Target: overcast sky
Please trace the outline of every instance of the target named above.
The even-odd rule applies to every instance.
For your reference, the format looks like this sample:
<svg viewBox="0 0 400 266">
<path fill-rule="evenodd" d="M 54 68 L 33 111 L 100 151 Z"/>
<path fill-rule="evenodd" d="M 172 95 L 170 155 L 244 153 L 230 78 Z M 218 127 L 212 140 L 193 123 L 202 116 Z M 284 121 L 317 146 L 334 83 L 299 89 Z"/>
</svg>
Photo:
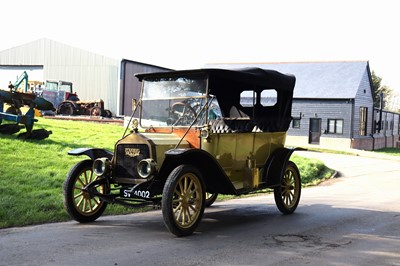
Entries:
<svg viewBox="0 0 400 266">
<path fill-rule="evenodd" d="M 114 0 L 110 1 L 74 0 L 2 0 L 1 5 L 0 23 L 1 27 L 0 51 L 30 42 L 44 37 L 97 53 L 118 59 L 123 58 L 175 69 L 199 68 L 208 63 L 235 62 L 277 62 L 363 60 L 369 60 L 371 69 L 379 76 L 383 78 L 383 83 L 400 92 L 400 41 L 399 34 L 400 18 L 397 0 L 336 0 L 332 1 L 316 0 L 248 0 L 244 1 L 226 0 L 203 0 L 199 1 L 183 0 Z"/>
</svg>

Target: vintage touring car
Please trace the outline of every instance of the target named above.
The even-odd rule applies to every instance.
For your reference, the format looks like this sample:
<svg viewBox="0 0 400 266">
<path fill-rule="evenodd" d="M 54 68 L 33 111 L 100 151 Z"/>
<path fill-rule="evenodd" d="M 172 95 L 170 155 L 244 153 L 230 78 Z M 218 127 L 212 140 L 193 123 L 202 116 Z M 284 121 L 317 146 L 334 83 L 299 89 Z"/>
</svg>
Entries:
<svg viewBox="0 0 400 266">
<path fill-rule="evenodd" d="M 142 83 L 141 98 L 133 101 L 133 112 L 130 123 L 122 138 L 116 142 L 114 152 L 96 148 L 83 148 L 70 151 L 70 155 L 85 155 L 89 158 L 78 163 L 71 169 L 64 184 L 63 191 L 65 208 L 72 218 L 82 223 L 95 221 L 101 215 L 109 202 L 133 207 L 149 204 L 161 206 L 164 222 L 169 231 L 177 236 L 186 236 L 194 232 L 202 218 L 205 207 L 211 205 L 219 194 L 240 195 L 268 188 L 273 189 L 275 202 L 279 210 L 285 214 L 293 213 L 297 207 L 300 199 L 301 187 L 300 173 L 297 167 L 289 158 L 296 149 L 284 147 L 287 130 L 292 119 L 291 112 L 295 76 L 258 68 L 234 69 L 202 69 L 140 74 L 135 75 Z"/>
</svg>

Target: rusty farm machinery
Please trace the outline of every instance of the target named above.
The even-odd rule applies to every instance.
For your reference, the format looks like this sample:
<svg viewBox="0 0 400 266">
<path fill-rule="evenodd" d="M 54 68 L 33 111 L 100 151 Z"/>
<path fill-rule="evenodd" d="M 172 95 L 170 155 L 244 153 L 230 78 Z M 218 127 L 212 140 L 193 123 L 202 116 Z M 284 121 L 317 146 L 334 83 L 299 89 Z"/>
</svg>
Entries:
<svg viewBox="0 0 400 266">
<path fill-rule="evenodd" d="M 20 133 L 18 137 L 29 139 L 43 139 L 48 137 L 53 132 L 43 129 L 32 130 L 34 123 L 38 121 L 35 117 L 35 109 L 42 110 L 54 110 L 53 104 L 45 99 L 36 95 L 36 94 L 29 92 L 28 87 L 28 74 L 24 71 L 14 84 L 9 86 L 9 90 L 0 90 L 0 133 L 5 134 L 13 134 L 18 132 L 25 127 L 26 131 L 25 133 Z M 25 81 L 25 85 L 24 89 L 20 90 L 17 88 Z M 7 121 L 11 121 L 11 123 L 6 123 L 2 124 L 3 120 Z M 23 115 L 22 110 L 27 108 L 27 110 Z"/>
</svg>

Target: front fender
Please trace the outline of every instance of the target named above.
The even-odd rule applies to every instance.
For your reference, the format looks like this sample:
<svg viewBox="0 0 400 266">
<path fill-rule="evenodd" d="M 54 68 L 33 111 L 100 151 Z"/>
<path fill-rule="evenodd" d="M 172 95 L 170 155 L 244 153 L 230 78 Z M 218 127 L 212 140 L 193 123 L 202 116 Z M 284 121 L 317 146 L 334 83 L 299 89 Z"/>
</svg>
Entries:
<svg viewBox="0 0 400 266">
<path fill-rule="evenodd" d="M 303 148 L 280 148 L 275 150 L 268 159 L 264 167 L 263 181 L 266 182 L 267 187 L 273 187 L 277 186 L 281 184 L 285 169 L 290 157 L 294 151 L 299 150 L 306 150 Z"/>
<path fill-rule="evenodd" d="M 68 155 L 77 156 L 85 155 L 89 157 L 93 160 L 97 159 L 98 158 L 106 157 L 110 160 L 112 159 L 113 155 L 114 154 L 110 151 L 104 149 L 94 148 L 79 148 L 75 149 L 68 151 Z"/>
<path fill-rule="evenodd" d="M 162 178 L 166 179 L 173 169 L 180 165 L 185 164 L 189 164 L 195 167 L 200 171 L 202 175 L 207 188 L 207 192 L 213 193 L 230 194 L 237 195 L 237 191 L 230 180 L 214 157 L 205 151 L 198 149 L 174 149 L 166 152 L 165 155 L 165 159 L 159 173 Z"/>
</svg>

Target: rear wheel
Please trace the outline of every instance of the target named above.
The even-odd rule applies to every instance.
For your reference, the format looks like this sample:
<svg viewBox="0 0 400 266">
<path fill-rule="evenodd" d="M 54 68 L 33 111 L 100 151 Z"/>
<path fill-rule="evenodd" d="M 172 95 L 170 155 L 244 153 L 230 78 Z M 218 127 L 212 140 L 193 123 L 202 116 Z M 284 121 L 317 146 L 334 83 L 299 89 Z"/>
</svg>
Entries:
<svg viewBox="0 0 400 266">
<path fill-rule="evenodd" d="M 181 165 L 174 169 L 169 176 L 164 187 L 162 198 L 162 211 L 165 224 L 169 231 L 179 237 L 189 235 L 193 233 L 197 227 L 203 215 L 205 206 L 205 193 L 203 180 L 199 171 L 195 168 L 189 165 Z"/>
<path fill-rule="evenodd" d="M 208 193 L 207 191 L 206 195 L 206 199 L 205 206 L 208 207 L 209 207 L 214 203 L 218 196 L 218 193 Z"/>
<path fill-rule="evenodd" d="M 280 186 L 274 188 L 274 196 L 276 204 L 279 210 L 284 214 L 290 214 L 294 212 L 298 205 L 300 199 L 301 191 L 301 184 L 300 173 L 297 167 L 293 162 L 289 161 L 286 167 L 282 181 Z"/>
<path fill-rule="evenodd" d="M 98 177 L 94 175 L 92 168 L 93 160 L 85 160 L 78 163 L 71 169 L 63 186 L 64 206 L 70 216 L 77 221 L 82 223 L 91 222 L 100 217 L 106 208 L 107 203 L 97 197 L 95 197 L 82 190 L 85 186 L 97 179 Z M 97 188 L 97 192 L 104 193 L 108 189 L 104 185 Z"/>
</svg>

